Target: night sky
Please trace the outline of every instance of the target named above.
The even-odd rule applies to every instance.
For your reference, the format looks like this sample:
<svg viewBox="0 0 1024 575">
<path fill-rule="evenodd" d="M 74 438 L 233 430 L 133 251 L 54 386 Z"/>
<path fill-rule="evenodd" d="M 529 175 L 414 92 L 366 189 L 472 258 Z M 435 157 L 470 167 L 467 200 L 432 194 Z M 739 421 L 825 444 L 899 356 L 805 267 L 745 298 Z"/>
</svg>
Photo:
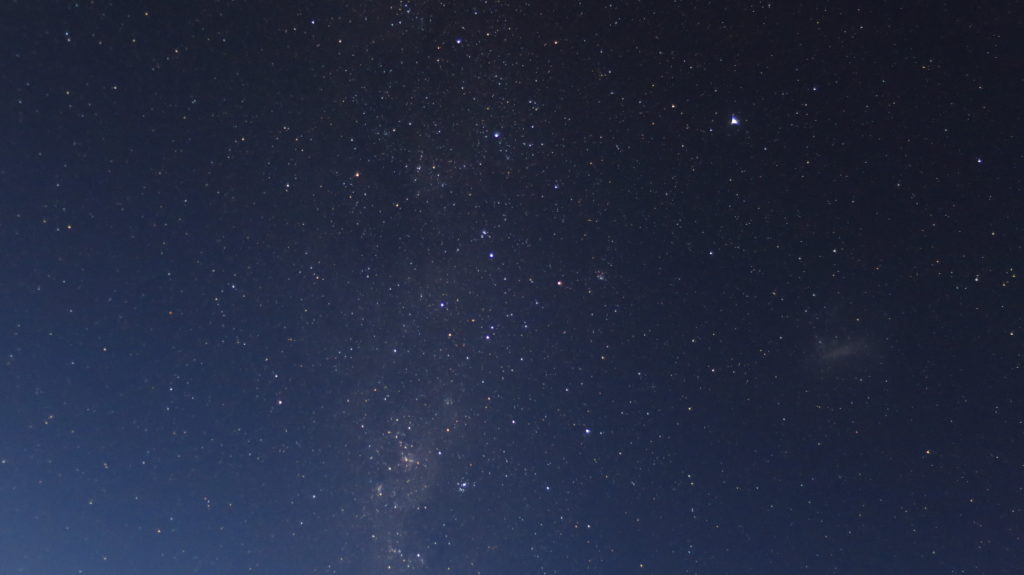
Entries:
<svg viewBox="0 0 1024 575">
<path fill-rule="evenodd" d="M 704 2 L 632 1 L 98 1 L 6 0 L 0 18 L 0 574 L 69 574 L 792 575 L 1018 574 L 1024 564 L 1024 110 L 1024 11 L 1010 3 Z"/>
</svg>

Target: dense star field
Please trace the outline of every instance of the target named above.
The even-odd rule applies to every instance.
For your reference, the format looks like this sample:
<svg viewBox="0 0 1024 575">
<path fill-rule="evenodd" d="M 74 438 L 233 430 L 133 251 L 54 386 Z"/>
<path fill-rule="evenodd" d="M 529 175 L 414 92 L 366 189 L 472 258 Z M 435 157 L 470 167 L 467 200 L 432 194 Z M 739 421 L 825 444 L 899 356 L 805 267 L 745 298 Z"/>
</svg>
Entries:
<svg viewBox="0 0 1024 575">
<path fill-rule="evenodd" d="M 1024 160 L 1022 11 L 1012 3 L 910 2 L 886 7 L 856 2 L 482 1 L 6 1 L 0 16 L 0 574 L 455 574 L 854 575 L 1015 574 L 1024 564 Z"/>
</svg>

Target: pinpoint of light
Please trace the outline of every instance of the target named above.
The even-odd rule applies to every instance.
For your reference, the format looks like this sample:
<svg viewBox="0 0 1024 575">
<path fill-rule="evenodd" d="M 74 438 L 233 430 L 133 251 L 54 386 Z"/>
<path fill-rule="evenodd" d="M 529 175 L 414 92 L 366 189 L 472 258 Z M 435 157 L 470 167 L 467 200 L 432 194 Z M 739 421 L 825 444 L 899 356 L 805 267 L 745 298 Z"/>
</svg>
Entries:
<svg viewBox="0 0 1024 575">
<path fill-rule="evenodd" d="M 730 125 L 736 126 L 740 124 L 740 121 L 738 117 L 734 115 L 732 115 L 730 119 Z"/>
</svg>

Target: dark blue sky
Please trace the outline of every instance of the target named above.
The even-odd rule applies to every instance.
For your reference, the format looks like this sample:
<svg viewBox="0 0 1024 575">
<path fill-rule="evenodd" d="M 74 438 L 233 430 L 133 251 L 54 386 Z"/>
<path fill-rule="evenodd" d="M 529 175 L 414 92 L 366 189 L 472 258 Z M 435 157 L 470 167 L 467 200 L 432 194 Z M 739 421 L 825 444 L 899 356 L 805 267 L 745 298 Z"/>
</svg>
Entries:
<svg viewBox="0 0 1024 575">
<path fill-rule="evenodd" d="M 11 2 L 0 13 L 0 574 L 521 574 L 840 575 L 1013 574 L 1024 564 L 1024 296 L 1018 276 L 1024 266 L 1021 10 L 999 2 L 979 8 L 938 1 L 882 7 L 854 3 L 520 2 Z"/>
</svg>

